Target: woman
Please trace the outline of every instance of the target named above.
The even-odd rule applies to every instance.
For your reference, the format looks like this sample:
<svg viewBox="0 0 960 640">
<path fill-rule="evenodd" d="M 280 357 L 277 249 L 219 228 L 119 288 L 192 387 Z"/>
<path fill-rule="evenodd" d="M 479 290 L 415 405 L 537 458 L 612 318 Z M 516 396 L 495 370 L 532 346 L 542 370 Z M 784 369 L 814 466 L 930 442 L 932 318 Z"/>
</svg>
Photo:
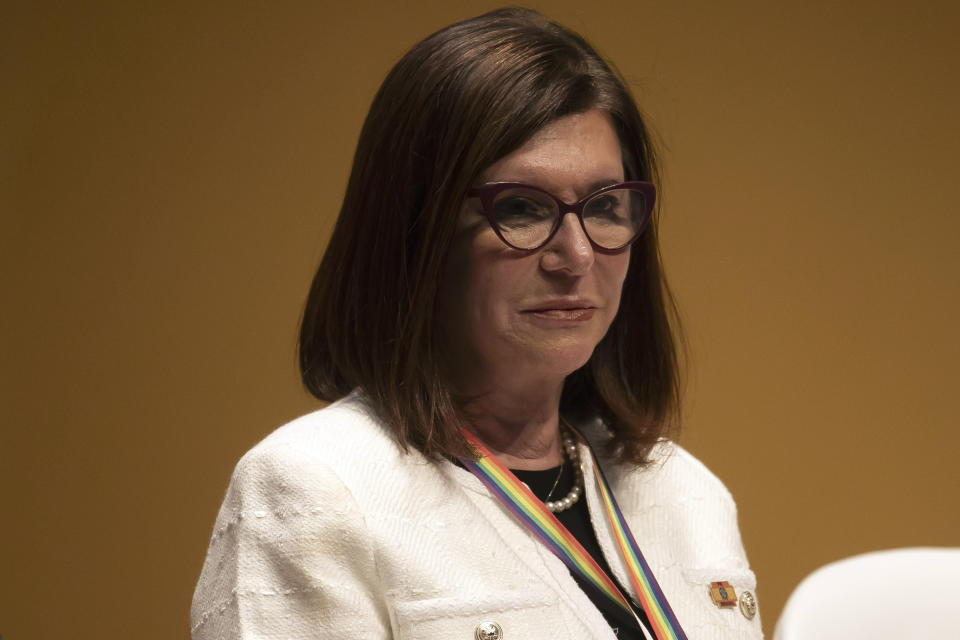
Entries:
<svg viewBox="0 0 960 640">
<path fill-rule="evenodd" d="M 194 638 L 761 638 L 752 590 L 755 586 L 740 540 L 733 501 L 720 482 L 687 453 L 662 437 L 677 404 L 676 358 L 652 215 L 655 173 L 652 150 L 639 112 L 623 84 L 584 40 L 533 11 L 507 8 L 445 28 L 415 46 L 385 79 L 365 122 L 340 217 L 310 292 L 301 328 L 300 361 L 304 383 L 313 394 L 334 404 L 278 429 L 239 461 L 218 519 L 192 608 Z"/>
</svg>

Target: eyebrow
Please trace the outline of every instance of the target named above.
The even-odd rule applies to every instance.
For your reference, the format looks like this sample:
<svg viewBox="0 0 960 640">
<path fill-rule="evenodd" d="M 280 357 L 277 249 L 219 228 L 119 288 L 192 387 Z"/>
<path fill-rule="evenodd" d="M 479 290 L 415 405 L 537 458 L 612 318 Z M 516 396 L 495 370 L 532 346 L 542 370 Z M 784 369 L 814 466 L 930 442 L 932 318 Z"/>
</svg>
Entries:
<svg viewBox="0 0 960 640">
<path fill-rule="evenodd" d="M 586 191 L 581 198 L 593 193 L 605 187 L 625 182 L 627 178 L 601 178 L 589 184 Z M 520 180 L 492 180 L 484 181 L 474 188 L 488 184 L 511 183 L 524 184 L 544 190 L 551 194 L 552 191 L 532 181 Z"/>
<path fill-rule="evenodd" d="M 606 178 L 597 180 L 589 184 L 585 193 L 578 195 L 578 200 L 581 200 L 587 196 L 594 193 L 602 188 L 621 183 L 625 181 L 625 179 L 611 178 Z M 539 185 L 531 185 L 535 187 Z M 549 189 L 548 192 L 552 193 Z"/>
<path fill-rule="evenodd" d="M 607 179 L 603 179 L 593 182 L 589 187 L 588 193 L 592 193 L 602 188 L 616 184 L 619 184 L 625 182 L 625 178 L 609 178 Z"/>
</svg>

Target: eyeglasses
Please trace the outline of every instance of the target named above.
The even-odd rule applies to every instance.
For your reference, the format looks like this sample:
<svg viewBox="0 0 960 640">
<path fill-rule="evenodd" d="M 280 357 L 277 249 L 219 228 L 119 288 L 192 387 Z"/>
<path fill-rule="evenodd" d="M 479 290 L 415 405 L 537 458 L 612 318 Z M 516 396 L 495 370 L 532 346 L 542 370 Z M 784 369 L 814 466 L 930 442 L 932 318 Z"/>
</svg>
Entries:
<svg viewBox="0 0 960 640">
<path fill-rule="evenodd" d="M 648 223 L 655 199 L 655 187 L 649 182 L 627 182 L 604 187 L 571 204 L 540 188 L 522 183 L 497 182 L 470 189 L 466 194 L 470 197 L 478 197 L 488 222 L 502 241 L 512 248 L 527 252 L 535 251 L 547 244 L 560 228 L 564 216 L 568 213 L 576 214 L 584 231 L 594 250 L 607 254 L 615 254 L 623 251 L 640 236 Z"/>
</svg>

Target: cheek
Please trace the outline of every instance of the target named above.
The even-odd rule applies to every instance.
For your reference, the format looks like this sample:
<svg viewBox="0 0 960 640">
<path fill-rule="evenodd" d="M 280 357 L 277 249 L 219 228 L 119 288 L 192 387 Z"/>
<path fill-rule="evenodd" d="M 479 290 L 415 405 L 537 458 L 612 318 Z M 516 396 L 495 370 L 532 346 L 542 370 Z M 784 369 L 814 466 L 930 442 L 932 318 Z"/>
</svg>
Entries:
<svg viewBox="0 0 960 640">
<path fill-rule="evenodd" d="M 443 289 L 444 316 L 457 324 L 450 328 L 461 334 L 474 335 L 488 331 L 492 325 L 502 324 L 505 310 L 508 306 L 509 292 L 512 281 L 510 261 L 502 259 L 498 246 L 487 247 L 481 234 L 480 238 L 465 238 L 452 252 L 448 262 Z"/>
<path fill-rule="evenodd" d="M 605 315 L 603 331 L 606 332 L 618 314 L 621 303 L 623 287 L 629 267 L 629 252 L 622 255 L 604 256 L 605 260 L 600 266 L 599 273 L 600 287 L 604 297 L 609 302 Z"/>
<path fill-rule="evenodd" d="M 481 255 L 473 263 L 468 285 L 469 291 L 466 303 L 472 307 L 469 313 L 474 317 L 474 324 L 489 330 L 496 328 L 502 329 L 509 323 L 512 311 L 522 296 L 524 279 L 521 272 L 521 266 L 510 260 L 504 260 L 495 255 Z"/>
<path fill-rule="evenodd" d="M 598 270 L 600 274 L 601 285 L 609 295 L 614 295 L 618 300 L 628 271 L 630 260 L 630 252 L 629 250 L 621 254 L 610 256 L 603 256 L 603 260 L 598 260 Z"/>
</svg>

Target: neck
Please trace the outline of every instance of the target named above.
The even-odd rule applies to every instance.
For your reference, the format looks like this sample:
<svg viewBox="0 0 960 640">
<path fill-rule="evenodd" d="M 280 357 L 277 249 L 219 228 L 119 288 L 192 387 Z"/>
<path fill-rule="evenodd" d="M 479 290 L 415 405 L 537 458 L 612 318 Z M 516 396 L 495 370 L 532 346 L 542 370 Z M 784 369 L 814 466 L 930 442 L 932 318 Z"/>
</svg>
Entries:
<svg viewBox="0 0 960 640">
<path fill-rule="evenodd" d="M 470 421 L 467 427 L 508 468 L 526 470 L 540 470 L 558 466 L 563 461 L 562 444 L 559 432 L 559 414 L 560 386 L 541 393 L 509 394 L 495 390 L 477 398 L 465 408 Z"/>
</svg>

